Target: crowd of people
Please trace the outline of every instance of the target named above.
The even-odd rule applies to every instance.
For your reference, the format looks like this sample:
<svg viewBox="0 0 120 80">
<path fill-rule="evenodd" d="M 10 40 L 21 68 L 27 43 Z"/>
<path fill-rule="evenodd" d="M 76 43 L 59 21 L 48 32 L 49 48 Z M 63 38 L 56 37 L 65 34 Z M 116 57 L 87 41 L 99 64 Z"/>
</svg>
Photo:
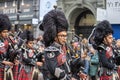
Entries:
<svg viewBox="0 0 120 80">
<path fill-rule="evenodd" d="M 70 42 L 69 44 L 67 41 L 67 32 L 69 27 L 68 22 L 63 12 L 59 10 L 55 9 L 48 12 L 44 17 L 42 22 L 39 27 L 40 30 L 44 31 L 44 34 L 39 36 L 36 40 L 34 37 L 32 31 L 26 30 L 23 31 L 19 30 L 15 33 L 11 33 L 11 24 L 9 19 L 7 15 L 3 14 L 0 14 L 0 80 L 119 80 L 120 74 L 120 39 L 116 40 L 113 39 L 113 30 L 109 22 L 105 20 L 101 22 L 96 25 L 88 39 L 79 37 L 75 35 Z"/>
</svg>

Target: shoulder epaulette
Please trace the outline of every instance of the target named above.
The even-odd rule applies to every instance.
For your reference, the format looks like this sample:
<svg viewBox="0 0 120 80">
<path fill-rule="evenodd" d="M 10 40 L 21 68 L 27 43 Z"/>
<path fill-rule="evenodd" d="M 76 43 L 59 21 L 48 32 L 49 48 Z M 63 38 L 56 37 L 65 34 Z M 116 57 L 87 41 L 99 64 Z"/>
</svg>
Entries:
<svg viewBox="0 0 120 80">
<path fill-rule="evenodd" d="M 43 51 L 61 51 L 57 48 L 52 46 L 48 47 Z"/>
<path fill-rule="evenodd" d="M 100 44 L 98 48 L 100 49 L 104 49 L 105 51 L 107 47 L 103 44 L 102 44 L 101 45 Z"/>
</svg>

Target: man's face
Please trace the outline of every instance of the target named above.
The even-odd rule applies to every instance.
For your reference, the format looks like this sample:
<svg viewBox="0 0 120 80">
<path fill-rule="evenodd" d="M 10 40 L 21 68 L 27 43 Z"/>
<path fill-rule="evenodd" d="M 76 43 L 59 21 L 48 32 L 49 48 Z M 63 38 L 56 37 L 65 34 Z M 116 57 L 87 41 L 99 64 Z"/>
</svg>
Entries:
<svg viewBox="0 0 120 80">
<path fill-rule="evenodd" d="M 114 35 L 111 34 L 107 35 L 104 39 L 104 41 L 103 41 L 106 45 L 111 46 L 113 41 L 113 36 Z"/>
<path fill-rule="evenodd" d="M 1 37 L 6 38 L 8 37 L 8 30 L 4 30 L 0 33 Z"/>
<path fill-rule="evenodd" d="M 73 42 L 72 45 L 74 49 L 78 49 L 80 47 L 79 42 Z"/>
<path fill-rule="evenodd" d="M 62 45 L 64 45 L 66 43 L 67 39 L 67 32 L 66 31 L 62 31 L 58 33 L 56 38 L 55 39 L 56 42 Z"/>
<path fill-rule="evenodd" d="M 28 47 L 29 48 L 33 48 L 33 46 L 34 42 L 32 41 L 28 41 L 27 45 Z"/>
</svg>

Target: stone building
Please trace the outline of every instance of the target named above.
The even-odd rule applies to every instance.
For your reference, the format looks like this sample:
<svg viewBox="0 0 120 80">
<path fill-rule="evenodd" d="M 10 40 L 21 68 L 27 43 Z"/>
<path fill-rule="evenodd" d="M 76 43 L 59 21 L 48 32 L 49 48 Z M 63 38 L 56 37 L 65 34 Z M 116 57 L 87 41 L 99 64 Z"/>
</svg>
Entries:
<svg viewBox="0 0 120 80">
<path fill-rule="evenodd" d="M 105 8 L 105 4 L 104 6 L 106 0 L 57 0 L 57 8 L 63 10 L 67 18 L 70 25 L 68 33 L 70 34 L 69 37 L 73 36 L 74 33 L 78 35 L 82 35 L 87 38 L 90 34 L 92 29 L 93 29 L 96 22 L 96 15 L 97 9 L 98 7 L 103 8 Z M 39 32 L 37 31 L 36 30 L 36 26 L 35 28 L 32 22 L 33 18 L 39 17 L 39 8 L 38 6 L 40 5 L 40 1 L 42 1 L 42 0 L 0 0 L 0 13 L 6 14 L 8 15 L 10 19 L 12 24 L 17 28 L 18 28 L 18 24 L 21 26 L 19 27 L 30 28 L 34 29 L 34 32 Z M 19 11 L 18 9 L 17 11 L 18 6 L 19 8 L 20 6 L 20 14 Z M 19 1 L 19 7 L 18 5 L 18 1 Z M 18 19 L 18 14 L 19 14 L 19 18 Z"/>
<path fill-rule="evenodd" d="M 68 32 L 70 35 L 74 33 L 78 35 L 80 35 L 84 37 L 88 38 L 89 34 L 90 36 L 91 31 L 94 27 L 94 26 L 96 23 L 96 17 L 97 9 L 98 7 L 103 8 L 105 8 L 105 0 L 57 0 L 57 4 L 58 8 L 59 9 L 63 10 L 68 20 L 70 25 L 69 30 L 69 32 Z"/>
</svg>

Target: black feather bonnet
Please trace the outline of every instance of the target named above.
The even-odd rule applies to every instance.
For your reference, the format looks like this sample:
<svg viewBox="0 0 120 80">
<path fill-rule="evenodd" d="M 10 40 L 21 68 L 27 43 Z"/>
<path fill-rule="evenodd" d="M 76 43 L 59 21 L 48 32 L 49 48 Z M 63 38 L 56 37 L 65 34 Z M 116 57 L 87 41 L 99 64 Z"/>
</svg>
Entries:
<svg viewBox="0 0 120 80">
<path fill-rule="evenodd" d="M 4 30 L 6 30 L 10 31 L 11 27 L 11 24 L 9 19 L 7 15 L 3 14 L 0 14 L 0 32 Z"/>
<path fill-rule="evenodd" d="M 90 45 L 91 44 L 95 45 L 92 47 L 96 46 L 96 47 L 102 43 L 103 43 L 104 37 L 110 34 L 113 34 L 113 30 L 111 24 L 106 20 L 103 21 L 97 24 L 95 28 L 94 28 L 92 33 L 90 37 L 89 38 Z"/>
<path fill-rule="evenodd" d="M 22 34 L 21 32 L 20 39 L 21 37 L 24 41 L 26 38 L 27 42 L 29 41 L 33 41 L 34 39 L 34 37 L 32 31 L 28 30 L 24 30 Z"/>
<path fill-rule="evenodd" d="M 44 17 L 42 22 L 40 26 L 39 25 L 40 30 L 43 30 L 44 32 L 43 38 L 45 42 L 45 46 L 47 47 L 48 46 L 54 42 L 54 38 L 56 37 L 57 33 L 61 32 L 62 31 L 67 31 L 68 29 L 68 23 L 66 18 L 63 12 L 59 10 L 55 9 L 57 10 L 52 10 L 47 13 Z"/>
</svg>

